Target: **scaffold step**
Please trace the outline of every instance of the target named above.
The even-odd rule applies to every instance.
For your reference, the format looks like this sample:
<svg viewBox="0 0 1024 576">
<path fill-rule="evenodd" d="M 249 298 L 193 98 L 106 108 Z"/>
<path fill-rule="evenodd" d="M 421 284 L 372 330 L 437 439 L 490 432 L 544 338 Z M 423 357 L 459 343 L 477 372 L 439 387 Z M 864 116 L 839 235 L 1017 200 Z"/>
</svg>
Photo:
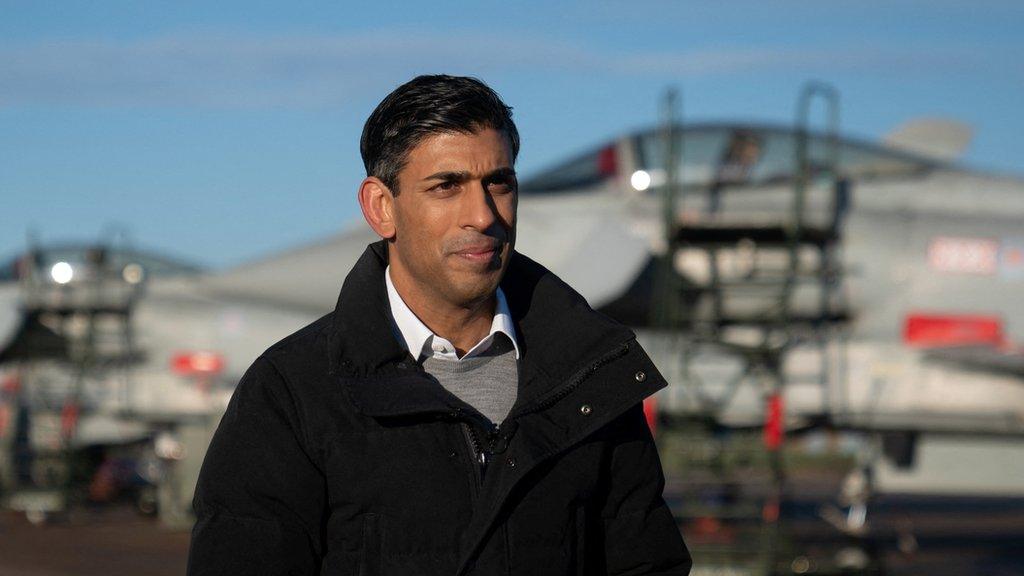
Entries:
<svg viewBox="0 0 1024 576">
<path fill-rule="evenodd" d="M 691 284 L 680 287 L 681 291 L 687 293 L 700 293 L 718 290 L 727 290 L 734 291 L 751 290 L 762 291 L 766 288 L 781 288 L 786 285 L 787 279 L 780 277 L 769 277 L 767 278 L 756 278 L 720 280 L 716 283 L 709 281 L 699 284 Z M 821 284 L 823 279 L 819 276 L 793 276 L 791 279 L 792 283 L 800 285 Z M 768 297 L 773 293 L 769 293 L 764 296 Z"/>
<path fill-rule="evenodd" d="M 801 244 L 809 244 L 821 247 L 838 241 L 838 236 L 832 229 L 808 226 L 802 227 L 793 237 L 793 232 L 788 227 L 781 225 L 762 226 L 754 225 L 689 224 L 687 224 L 676 229 L 674 236 L 676 242 L 692 245 L 731 245 L 745 239 L 763 245 L 783 245 L 793 240 Z"/>
<path fill-rule="evenodd" d="M 124 316 L 130 314 L 132 307 L 127 305 L 79 305 L 75 304 L 69 305 L 38 305 L 30 304 L 25 307 L 26 312 L 31 313 L 52 314 L 62 316 L 68 316 L 78 314 L 103 315 Z"/>
<path fill-rule="evenodd" d="M 766 314 L 750 315 L 724 315 L 719 318 L 694 317 L 680 319 L 684 324 L 711 324 L 723 327 L 746 325 L 764 327 L 782 323 L 788 327 L 799 325 L 816 325 L 826 323 L 837 323 L 849 321 L 851 317 L 850 312 L 843 310 L 834 310 L 828 313 L 811 315 L 797 314 L 782 315 L 778 314 L 770 315 Z"/>
</svg>

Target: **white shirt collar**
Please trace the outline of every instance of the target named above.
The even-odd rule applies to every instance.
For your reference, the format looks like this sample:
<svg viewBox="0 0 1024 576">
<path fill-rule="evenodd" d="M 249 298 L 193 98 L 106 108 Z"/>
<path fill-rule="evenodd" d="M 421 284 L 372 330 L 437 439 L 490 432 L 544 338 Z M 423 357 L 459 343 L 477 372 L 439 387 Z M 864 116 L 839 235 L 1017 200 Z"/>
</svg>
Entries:
<svg viewBox="0 0 1024 576">
<path fill-rule="evenodd" d="M 394 287 L 390 274 L 390 265 L 385 269 L 385 277 L 391 311 L 398 331 L 407 348 L 417 360 L 425 356 L 456 361 L 460 360 L 453 344 L 448 340 L 433 333 L 410 309 Z M 500 332 L 505 334 L 511 341 L 515 350 L 515 358 L 519 359 L 520 353 L 510 312 L 505 297 L 500 287 L 496 291 L 496 304 L 490 332 L 463 356 L 462 360 L 481 354 L 490 348 L 496 334 Z"/>
</svg>

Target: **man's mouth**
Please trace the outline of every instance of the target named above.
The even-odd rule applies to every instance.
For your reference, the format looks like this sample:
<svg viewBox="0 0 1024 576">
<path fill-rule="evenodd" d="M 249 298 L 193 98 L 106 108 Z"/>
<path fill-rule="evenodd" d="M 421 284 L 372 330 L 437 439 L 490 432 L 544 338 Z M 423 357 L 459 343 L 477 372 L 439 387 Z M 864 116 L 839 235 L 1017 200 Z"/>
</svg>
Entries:
<svg viewBox="0 0 1024 576">
<path fill-rule="evenodd" d="M 498 242 L 489 242 L 483 243 L 475 244 L 461 248 L 455 254 L 472 262 L 487 263 L 494 259 L 501 249 L 502 243 Z"/>
<path fill-rule="evenodd" d="M 492 246 L 488 246 L 486 247 L 477 247 L 465 249 L 458 252 L 457 254 L 472 261 L 489 262 L 494 256 L 496 252 L 496 248 Z"/>
</svg>

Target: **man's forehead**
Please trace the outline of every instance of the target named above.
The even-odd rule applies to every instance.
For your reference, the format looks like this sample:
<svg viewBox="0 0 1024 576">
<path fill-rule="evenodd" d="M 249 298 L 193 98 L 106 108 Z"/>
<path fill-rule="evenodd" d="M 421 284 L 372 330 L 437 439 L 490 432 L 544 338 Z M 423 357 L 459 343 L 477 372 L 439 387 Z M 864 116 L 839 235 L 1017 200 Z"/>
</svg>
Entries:
<svg viewBox="0 0 1024 576">
<path fill-rule="evenodd" d="M 422 139 L 410 150 L 409 159 L 426 160 L 442 160 L 446 158 L 459 158 L 463 156 L 478 159 L 492 158 L 504 162 L 511 162 L 512 151 L 509 139 L 505 133 L 491 128 L 486 128 L 473 132 L 444 132 L 427 135 Z"/>
<path fill-rule="evenodd" d="M 454 132 L 445 132 L 426 136 L 410 150 L 405 165 L 406 170 L 417 173 L 417 176 L 445 170 L 455 172 L 484 170 L 488 172 L 501 168 L 513 168 L 512 149 L 508 138 L 504 133 L 490 128 L 478 131 L 470 133 Z"/>
</svg>

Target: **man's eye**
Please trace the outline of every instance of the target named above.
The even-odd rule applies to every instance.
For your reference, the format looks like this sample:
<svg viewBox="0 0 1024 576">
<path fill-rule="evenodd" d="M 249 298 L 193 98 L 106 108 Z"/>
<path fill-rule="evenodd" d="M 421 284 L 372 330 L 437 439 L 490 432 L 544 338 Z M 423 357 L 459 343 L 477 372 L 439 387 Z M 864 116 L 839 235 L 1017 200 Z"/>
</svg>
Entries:
<svg viewBox="0 0 1024 576">
<path fill-rule="evenodd" d="M 444 192 L 449 192 L 457 190 L 460 184 L 456 181 L 445 181 L 436 185 L 433 189 Z"/>
<path fill-rule="evenodd" d="M 488 191 L 493 194 L 505 194 L 513 192 L 516 190 L 516 182 L 512 178 L 507 180 L 498 180 L 489 182 L 487 186 Z"/>
</svg>

